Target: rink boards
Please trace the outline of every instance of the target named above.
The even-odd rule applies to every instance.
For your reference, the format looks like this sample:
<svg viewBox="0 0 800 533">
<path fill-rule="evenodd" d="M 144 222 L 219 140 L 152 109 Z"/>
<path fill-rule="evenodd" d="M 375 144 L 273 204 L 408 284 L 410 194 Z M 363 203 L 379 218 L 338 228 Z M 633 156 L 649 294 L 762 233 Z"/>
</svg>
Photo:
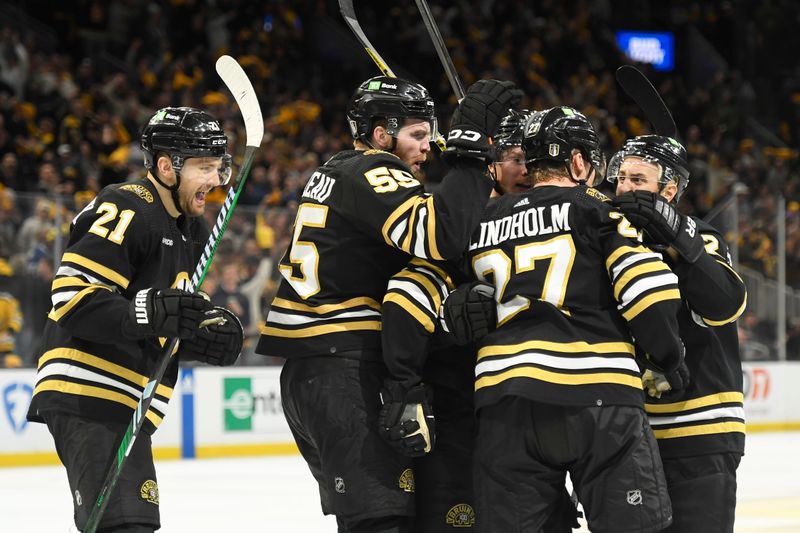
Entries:
<svg viewBox="0 0 800 533">
<path fill-rule="evenodd" d="M 297 452 L 282 413 L 279 388 L 279 367 L 238 367 L 225 369 L 205 367 L 182 368 L 178 385 L 172 397 L 168 414 L 153 439 L 156 458 L 228 457 L 246 455 L 291 454 Z M 49 432 L 44 425 L 26 422 L 25 417 L 35 381 L 35 371 L 31 369 L 0 370 L 0 467 L 58 463 Z M 745 364 L 745 405 L 748 432 L 800 430 L 800 412 L 792 408 L 800 403 L 800 362 Z"/>
</svg>

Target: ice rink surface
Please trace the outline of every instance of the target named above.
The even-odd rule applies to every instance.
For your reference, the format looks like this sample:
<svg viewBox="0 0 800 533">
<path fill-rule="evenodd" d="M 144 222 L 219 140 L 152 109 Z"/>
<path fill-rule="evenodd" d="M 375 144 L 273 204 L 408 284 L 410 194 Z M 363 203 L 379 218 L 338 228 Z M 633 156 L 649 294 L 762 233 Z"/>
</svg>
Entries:
<svg viewBox="0 0 800 533">
<path fill-rule="evenodd" d="M 316 485 L 300 456 L 295 456 L 158 462 L 157 469 L 161 498 L 162 533 L 262 532 L 267 533 L 320 533 L 336 531 L 335 519 L 321 515 Z M 773 433 L 748 435 L 747 454 L 740 465 L 736 533 L 800 532 L 800 433 Z M 0 533 L 67 533 L 70 528 L 72 512 L 66 476 L 61 467 L 0 468 Z"/>
</svg>

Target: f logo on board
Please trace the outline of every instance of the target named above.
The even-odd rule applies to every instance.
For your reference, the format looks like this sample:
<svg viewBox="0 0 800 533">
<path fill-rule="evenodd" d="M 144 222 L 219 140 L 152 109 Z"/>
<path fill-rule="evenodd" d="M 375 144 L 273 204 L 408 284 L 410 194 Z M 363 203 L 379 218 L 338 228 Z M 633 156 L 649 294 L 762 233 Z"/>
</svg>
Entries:
<svg viewBox="0 0 800 533">
<path fill-rule="evenodd" d="M 25 429 L 28 423 L 26 415 L 33 393 L 33 389 L 28 383 L 12 382 L 4 388 L 2 394 L 4 407 L 9 425 L 15 433 L 22 433 Z"/>
</svg>

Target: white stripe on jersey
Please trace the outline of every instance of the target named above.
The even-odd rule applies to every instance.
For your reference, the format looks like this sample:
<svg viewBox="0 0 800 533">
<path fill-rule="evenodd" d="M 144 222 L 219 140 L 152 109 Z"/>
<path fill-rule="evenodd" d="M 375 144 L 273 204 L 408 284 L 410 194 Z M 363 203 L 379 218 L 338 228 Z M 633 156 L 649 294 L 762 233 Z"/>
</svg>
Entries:
<svg viewBox="0 0 800 533">
<path fill-rule="evenodd" d="M 99 284 L 108 285 L 97 278 L 90 275 L 83 271 L 76 269 L 72 267 L 64 266 L 60 266 L 56 273 L 55 278 L 64 277 L 72 277 L 79 276 L 85 278 L 89 282 L 93 284 Z"/>
<path fill-rule="evenodd" d="M 404 219 L 396 225 L 395 229 L 391 232 L 390 237 L 391 240 L 395 245 L 399 250 L 401 248 L 402 242 L 404 235 L 408 222 L 408 218 L 404 216 Z"/>
<path fill-rule="evenodd" d="M 78 366 L 65 363 L 54 362 L 43 365 L 39 370 L 37 377 L 37 383 L 48 377 L 54 377 L 63 376 L 71 378 L 76 378 L 104 385 L 133 394 L 136 399 L 142 397 L 142 390 L 105 376 Z M 160 412 L 162 416 L 166 413 L 167 403 L 154 397 L 151 405 Z"/>
<path fill-rule="evenodd" d="M 477 378 L 484 373 L 502 370 L 518 364 L 540 364 L 554 369 L 569 370 L 597 370 L 601 368 L 608 368 L 620 370 L 626 370 L 639 373 L 639 368 L 632 357 L 613 357 L 609 358 L 599 357 L 562 357 L 536 352 L 525 352 L 521 354 L 482 362 L 476 365 L 475 374 Z"/>
<path fill-rule="evenodd" d="M 616 266 L 612 268 L 612 282 L 615 282 L 619 275 L 630 266 L 636 263 L 649 259 L 656 259 L 663 260 L 662 255 L 657 253 L 634 253 L 625 259 Z"/>
<path fill-rule="evenodd" d="M 449 295 L 449 291 L 445 281 L 436 273 L 426 268 L 417 265 L 413 265 L 408 268 L 408 271 L 422 274 L 437 286 L 442 301 Z"/>
<path fill-rule="evenodd" d="M 669 416 L 655 416 L 651 413 L 648 413 L 649 422 L 651 426 L 661 426 L 671 424 L 701 421 L 712 421 L 719 418 L 736 418 L 744 420 L 745 414 L 743 407 L 722 407 L 708 410 L 685 415 Z"/>
<path fill-rule="evenodd" d="M 411 297 L 433 316 L 437 315 L 438 310 L 433 310 L 430 296 L 427 292 L 422 290 L 415 284 L 409 281 L 392 279 L 388 285 L 387 291 L 394 289 L 406 294 Z"/>
<path fill-rule="evenodd" d="M 304 315 L 288 313 L 270 310 L 267 317 L 267 322 L 271 323 L 287 325 L 297 325 L 318 323 L 323 324 L 332 321 L 348 318 L 381 318 L 381 312 L 371 309 L 363 309 L 365 310 L 351 311 L 320 317 L 311 317 Z"/>
<path fill-rule="evenodd" d="M 64 292 L 54 292 L 51 296 L 51 300 L 53 307 L 57 307 L 59 304 L 64 303 L 70 300 L 81 291 L 66 291 Z"/>
<path fill-rule="evenodd" d="M 422 258 L 428 258 L 425 248 L 426 238 L 426 228 L 425 228 L 428 216 L 428 208 L 423 206 L 419 208 L 415 233 L 415 242 L 413 255 Z"/>
<path fill-rule="evenodd" d="M 654 288 L 660 287 L 671 288 L 676 288 L 678 281 L 677 276 L 671 272 L 666 272 L 660 275 L 641 278 L 635 278 L 634 282 L 628 285 L 620 296 L 618 310 L 622 309 L 642 293 Z"/>
</svg>

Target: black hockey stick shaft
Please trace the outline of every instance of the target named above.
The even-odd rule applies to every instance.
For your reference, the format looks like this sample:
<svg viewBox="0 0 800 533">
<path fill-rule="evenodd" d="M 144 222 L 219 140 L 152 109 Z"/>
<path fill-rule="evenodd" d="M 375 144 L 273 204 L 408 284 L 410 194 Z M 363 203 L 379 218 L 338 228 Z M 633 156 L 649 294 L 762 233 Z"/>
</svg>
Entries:
<svg viewBox="0 0 800 533">
<path fill-rule="evenodd" d="M 457 73 L 451 57 L 447 49 L 441 34 L 429 7 L 427 0 L 415 0 L 416 4 L 424 22 L 451 86 L 459 102 L 464 98 L 465 94 L 463 85 Z"/>
<path fill-rule="evenodd" d="M 658 92 L 647 77 L 638 69 L 631 65 L 623 65 L 616 70 L 616 80 L 624 90 L 642 110 L 646 118 L 654 127 L 656 134 L 676 138 L 677 128 L 671 113 Z"/>
<path fill-rule="evenodd" d="M 346 23 L 383 75 L 390 77 L 397 77 L 369 40 L 363 30 L 357 18 L 352 0 L 339 0 L 340 11 Z M 446 147 L 446 140 L 438 133 L 436 143 L 443 152 Z"/>
<path fill-rule="evenodd" d="M 257 99 L 251 84 L 237 62 L 228 56 L 222 56 L 217 63 L 217 70 L 234 96 L 245 119 L 247 134 L 247 143 L 244 155 L 244 165 L 240 168 L 235 187 L 230 188 L 190 281 L 192 291 L 199 289 L 203 282 L 244 185 L 255 155 L 263 137 L 263 121 Z M 110 467 L 88 519 L 84 532 L 95 533 L 130 452 L 139 434 L 159 384 L 171 362 L 179 340 L 175 338 L 170 340 L 144 390 L 115 455 L 111 460 Z"/>
</svg>

